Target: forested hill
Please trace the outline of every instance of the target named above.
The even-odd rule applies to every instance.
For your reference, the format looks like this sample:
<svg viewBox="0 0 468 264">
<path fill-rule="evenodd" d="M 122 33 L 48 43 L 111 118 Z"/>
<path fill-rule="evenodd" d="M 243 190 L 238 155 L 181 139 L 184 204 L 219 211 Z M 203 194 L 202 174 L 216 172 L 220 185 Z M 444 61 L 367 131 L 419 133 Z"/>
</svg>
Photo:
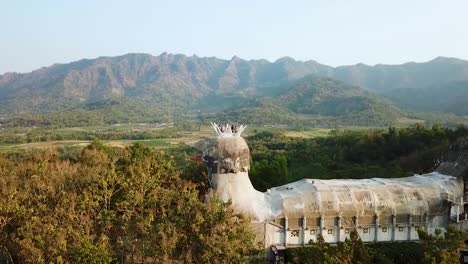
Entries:
<svg viewBox="0 0 468 264">
<path fill-rule="evenodd" d="M 7 73 L 0 76 L 0 98 L 10 98 L 32 92 L 36 95 L 42 95 L 57 91 L 58 96 L 80 100 L 88 100 L 92 98 L 106 98 L 113 96 L 145 94 L 145 91 L 169 86 L 173 90 L 197 92 L 195 96 L 212 89 L 220 93 L 239 92 L 249 93 L 269 92 L 270 88 L 278 86 L 311 74 L 332 78 L 373 91 L 382 92 L 403 88 L 418 88 L 468 80 L 468 61 L 453 58 L 439 57 L 428 62 L 420 63 L 411 62 L 399 65 L 388 65 L 380 64 L 371 66 L 360 63 L 355 65 L 332 67 L 313 61 L 299 61 L 286 57 L 270 62 L 266 60 L 245 60 L 235 56 L 229 60 L 207 57 L 176 55 L 164 53 L 158 56 L 134 53 L 115 57 L 101 57 L 94 59 L 86 59 L 65 64 L 56 64 L 49 67 L 44 67 L 29 73 Z"/>
<path fill-rule="evenodd" d="M 378 123 L 380 119 L 383 123 L 387 120 L 394 120 L 403 114 L 399 109 L 386 100 L 370 92 L 358 87 L 348 85 L 330 78 L 318 78 L 313 76 L 309 76 L 295 83 L 290 90 L 280 96 L 279 103 L 285 104 L 288 108 L 297 113 L 324 116 L 337 116 L 349 118 L 356 121 L 360 118 L 368 120 L 373 118 L 372 123 Z"/>
<path fill-rule="evenodd" d="M 332 77 L 347 83 L 359 86 L 369 90 L 381 93 L 388 91 L 397 89 L 416 88 L 420 88 L 435 85 L 444 85 L 448 83 L 459 81 L 464 81 L 468 80 L 468 61 L 452 58 L 442 57 L 438 57 L 430 61 L 421 63 L 411 62 L 399 65 L 389 65 L 379 64 L 374 66 L 370 66 L 363 64 L 359 64 L 351 66 L 342 66 L 335 68 Z"/>
<path fill-rule="evenodd" d="M 114 57 L 100 57 L 96 59 L 86 59 L 66 64 L 57 64 L 39 69 L 29 73 L 7 73 L 0 76 L 0 114 L 17 115 L 19 114 L 98 110 L 106 107 L 117 101 L 126 108 L 127 104 L 145 106 L 135 112 L 143 112 L 149 109 L 161 116 L 172 116 L 176 113 L 228 111 L 233 116 L 246 114 L 255 118 L 269 112 L 275 112 L 269 119 L 277 118 L 291 122 L 299 118 L 294 114 L 314 114 L 334 117 L 343 120 L 351 113 L 359 114 L 368 120 L 384 119 L 384 123 L 400 115 L 401 111 L 376 95 L 355 89 L 351 97 L 346 87 L 361 87 L 372 92 L 386 92 L 400 88 L 401 93 L 388 97 L 411 110 L 418 110 L 416 102 L 397 100 L 409 89 L 425 89 L 429 84 L 444 87 L 448 83 L 468 81 L 468 62 L 462 60 L 447 58 L 438 58 L 426 63 L 410 63 L 399 65 L 383 65 L 369 66 L 361 64 L 350 66 L 331 67 L 312 61 L 298 61 L 287 57 L 271 62 L 264 60 L 246 60 L 236 57 L 226 60 L 216 58 L 178 55 L 164 53 L 158 56 L 146 54 L 130 54 Z M 348 86 L 335 81 L 321 81 L 320 92 L 313 89 L 291 101 L 291 90 L 298 81 L 310 75 L 344 81 Z M 284 103 L 278 103 L 270 98 L 284 98 Z M 442 111 L 454 112 L 448 108 L 442 108 Z M 449 98 L 449 105 L 454 98 Z M 428 98 L 420 98 L 428 102 Z"/>
<path fill-rule="evenodd" d="M 442 85 L 432 85 L 422 88 L 398 89 L 387 92 L 386 95 L 393 101 L 405 108 L 412 109 L 419 111 L 442 112 L 448 112 L 460 115 L 468 115 L 468 81 L 459 81 L 457 82 L 453 82 Z"/>
<path fill-rule="evenodd" d="M 102 57 L 90 60 L 83 60 L 66 64 L 58 64 L 24 74 L 9 73 L 0 76 L 0 97 L 4 110 L 11 112 L 22 112 L 30 110 L 50 111 L 62 109 L 67 106 L 119 97 L 136 97 L 152 104 L 172 104 L 184 106 L 191 104 L 208 94 L 221 95 L 242 95 L 269 94 L 272 87 L 287 85 L 292 80 L 296 80 L 312 73 L 327 75 L 327 67 L 311 61 L 307 62 L 297 62 L 290 59 L 281 59 L 273 63 L 263 60 L 254 60 L 248 61 L 235 57 L 230 60 L 223 60 L 215 58 L 200 58 L 195 56 L 189 57 L 182 55 L 163 54 L 159 56 L 153 56 L 146 54 L 128 54 L 117 57 Z"/>
</svg>

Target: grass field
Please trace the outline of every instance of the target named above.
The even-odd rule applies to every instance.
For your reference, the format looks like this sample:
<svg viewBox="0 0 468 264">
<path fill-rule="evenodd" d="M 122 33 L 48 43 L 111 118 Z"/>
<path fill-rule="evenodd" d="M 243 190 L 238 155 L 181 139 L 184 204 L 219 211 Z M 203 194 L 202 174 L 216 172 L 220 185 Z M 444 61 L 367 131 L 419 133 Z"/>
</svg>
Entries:
<svg viewBox="0 0 468 264">
<path fill-rule="evenodd" d="M 93 132 L 104 131 L 137 132 L 142 132 L 161 133 L 161 138 L 155 139 L 149 139 L 127 140 L 120 139 L 116 140 L 99 140 L 105 145 L 117 147 L 125 147 L 135 143 L 139 143 L 152 148 L 163 149 L 185 145 L 192 145 L 201 139 L 215 135 L 211 125 L 202 126 L 195 130 L 187 131 L 177 130 L 171 126 L 159 127 L 154 127 L 143 124 L 120 124 L 122 125 L 65 128 L 47 129 L 36 128 L 38 132 L 39 131 L 64 135 L 80 132 Z M 4 152 L 19 151 L 34 148 L 42 149 L 64 147 L 84 147 L 92 142 L 92 140 L 57 140 L 53 141 L 46 141 L 27 143 L 8 144 L 0 143 L 0 152 Z M 302 131 L 294 131 L 284 128 L 261 126 L 249 126 L 242 135 L 247 136 L 264 131 L 271 131 L 280 132 L 289 137 L 315 138 L 329 136 L 331 129 L 319 128 L 315 128 Z M 35 129 L 35 128 L 23 128 L 9 132 L 17 135 L 29 133 Z M 371 129 L 368 127 L 344 127 L 339 129 L 354 130 L 358 130 Z M 0 131 L 0 135 L 5 132 Z"/>
<path fill-rule="evenodd" d="M 331 129 L 317 128 L 318 129 L 314 129 L 302 131 L 286 131 L 285 134 L 286 136 L 291 137 L 313 138 L 322 137 L 326 137 L 330 135 L 330 133 Z"/>
<path fill-rule="evenodd" d="M 0 152 L 4 152 L 24 150 L 31 149 L 31 148 L 42 149 L 64 147 L 85 147 L 93 141 L 83 140 L 68 140 L 66 141 L 57 141 L 39 142 L 19 144 L 0 144 Z M 120 140 L 100 141 L 105 145 L 116 147 L 124 147 L 129 146 L 136 143 L 140 143 L 146 146 L 153 148 L 167 148 L 181 144 L 185 143 L 182 141 L 171 141 L 163 139 L 151 139 L 149 140 Z"/>
</svg>

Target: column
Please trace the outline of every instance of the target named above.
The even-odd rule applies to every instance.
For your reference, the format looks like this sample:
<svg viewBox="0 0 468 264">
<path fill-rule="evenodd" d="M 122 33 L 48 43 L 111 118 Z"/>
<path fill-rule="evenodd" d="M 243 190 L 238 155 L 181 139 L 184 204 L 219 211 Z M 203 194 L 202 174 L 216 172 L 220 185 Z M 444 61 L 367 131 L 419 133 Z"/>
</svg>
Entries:
<svg viewBox="0 0 468 264">
<path fill-rule="evenodd" d="M 409 241 L 411 240 L 411 236 L 412 222 L 412 215 L 410 214 L 408 214 L 408 222 L 409 224 L 407 233 L 407 237 Z"/>
<path fill-rule="evenodd" d="M 342 217 L 338 216 L 337 221 L 337 242 L 340 242 L 341 240 L 341 228 L 342 224 L 341 222 L 341 218 Z"/>
<path fill-rule="evenodd" d="M 285 217 L 285 247 L 287 246 L 288 242 L 288 234 L 289 236 L 288 231 L 289 227 L 288 226 L 288 219 L 289 218 Z"/>
<path fill-rule="evenodd" d="M 374 218 L 375 230 L 374 241 L 377 242 L 378 240 L 379 224 L 379 219 L 378 215 L 375 215 Z"/>
<path fill-rule="evenodd" d="M 396 215 L 392 215 L 392 235 L 391 240 L 394 241 L 395 241 L 396 225 Z"/>
<path fill-rule="evenodd" d="M 323 237 L 324 220 L 323 216 L 322 215 L 320 218 L 320 233 Z"/>
<path fill-rule="evenodd" d="M 429 234 L 429 218 L 428 213 L 426 213 L 424 214 L 425 228 L 425 232 Z"/>
<path fill-rule="evenodd" d="M 303 238 L 302 236 L 303 241 L 303 245 L 307 244 L 306 243 L 306 239 L 307 225 L 307 220 L 305 219 L 307 219 L 304 215 L 303 220 L 302 230 Z"/>
</svg>

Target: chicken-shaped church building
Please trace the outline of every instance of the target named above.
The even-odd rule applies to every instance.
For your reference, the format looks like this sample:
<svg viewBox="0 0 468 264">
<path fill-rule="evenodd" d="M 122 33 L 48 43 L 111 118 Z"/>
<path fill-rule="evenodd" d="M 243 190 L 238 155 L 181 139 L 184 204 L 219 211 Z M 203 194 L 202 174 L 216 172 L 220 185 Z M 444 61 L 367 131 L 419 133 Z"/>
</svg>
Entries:
<svg viewBox="0 0 468 264">
<path fill-rule="evenodd" d="M 349 237 L 350 230 L 355 229 L 364 242 L 385 241 L 399 241 L 418 240 L 417 228 L 422 228 L 429 233 L 435 233 L 436 229 L 443 229 L 453 222 L 462 228 L 467 217 L 464 211 L 465 197 L 464 178 L 468 178 L 467 166 L 460 161 L 442 163 L 437 170 L 431 173 L 402 178 L 378 178 L 354 180 L 328 180 L 306 179 L 270 189 L 265 192 L 255 190 L 248 176 L 250 152 L 246 141 L 240 136 L 245 126 L 236 127 L 231 125 L 220 126 L 213 124 L 217 136 L 203 140 L 197 144 L 203 152 L 203 159 L 208 169 L 209 180 L 216 194 L 224 201 L 231 201 L 233 209 L 252 218 L 252 227 L 259 241 L 266 247 L 277 245 L 286 246 L 295 246 L 307 244 L 311 240 L 315 240 L 320 233 L 326 242 L 334 243 L 342 241 Z"/>
</svg>

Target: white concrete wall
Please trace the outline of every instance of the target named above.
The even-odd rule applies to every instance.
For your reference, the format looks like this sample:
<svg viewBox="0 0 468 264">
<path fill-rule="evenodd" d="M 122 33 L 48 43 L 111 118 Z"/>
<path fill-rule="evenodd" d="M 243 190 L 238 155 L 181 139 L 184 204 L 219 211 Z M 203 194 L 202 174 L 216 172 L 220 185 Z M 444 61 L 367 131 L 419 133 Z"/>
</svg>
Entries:
<svg viewBox="0 0 468 264">
<path fill-rule="evenodd" d="M 323 229 L 322 232 L 323 237 L 326 242 L 331 243 L 336 243 L 338 242 L 337 237 L 337 233 L 339 229 L 336 227 L 326 227 L 326 229 Z M 331 229 L 331 234 L 329 234 L 329 232 Z"/>
<path fill-rule="evenodd" d="M 352 228 L 343 227 L 341 230 L 337 227 L 328 227 L 324 229 L 320 229 L 319 227 L 310 227 L 306 229 L 299 227 L 293 229 L 287 230 L 277 225 L 266 223 L 266 233 L 259 234 L 266 238 L 265 246 L 268 247 L 274 245 L 285 245 L 286 242 L 289 246 L 307 245 L 310 240 L 316 242 L 318 234 L 321 234 L 326 242 L 331 243 L 343 242 L 347 238 L 349 238 Z M 400 225 L 395 227 L 393 232 L 393 226 L 385 226 L 377 227 L 377 232 L 378 241 L 409 241 L 409 234 L 411 237 L 411 242 L 419 239 L 416 226 Z M 356 229 L 363 242 L 375 243 L 375 226 L 363 226 Z M 436 229 L 440 229 L 442 234 L 447 230 L 443 227 L 430 227 L 420 226 L 429 233 L 434 235 Z M 292 236 L 293 230 L 297 230 L 298 236 Z M 387 227 L 386 233 L 382 230 Z M 367 228 L 367 232 L 363 233 L 365 228 Z M 329 234 L 329 230 L 333 230 L 331 234 Z M 338 241 L 338 231 L 340 239 Z M 348 234 L 346 231 L 348 229 Z"/>
<path fill-rule="evenodd" d="M 374 242 L 375 240 L 375 228 L 371 226 L 367 227 L 365 227 L 357 228 L 357 231 L 360 237 L 363 242 Z M 368 232 L 366 234 L 365 232 L 365 228 L 367 228 Z"/>
<path fill-rule="evenodd" d="M 255 222 L 256 229 L 258 229 L 258 236 L 262 236 L 265 241 L 265 247 L 278 244 L 294 246 L 307 245 L 310 240 L 316 242 L 318 234 L 321 234 L 326 242 L 331 243 L 343 242 L 350 238 L 350 234 L 353 228 L 349 226 L 340 228 L 336 226 L 322 228 L 315 226 L 305 228 L 297 226 L 288 228 L 290 230 L 286 230 L 281 226 L 272 222 L 264 222 L 266 227 L 262 229 L 258 226 L 262 222 Z M 378 227 L 374 225 L 365 225 L 356 229 L 362 241 L 371 243 L 375 241 L 376 229 L 377 231 L 377 241 L 387 242 L 394 241 L 415 241 L 419 239 L 417 232 L 417 226 L 405 224 L 399 224 L 393 228 L 394 225 L 386 224 Z M 448 223 L 448 216 L 438 216 L 430 218 L 428 223 L 418 226 L 431 234 L 435 235 L 436 229 L 440 229 L 442 235 L 445 231 L 445 228 L 437 225 L 444 223 Z M 293 236 L 294 231 L 297 231 L 297 236 Z M 368 232 L 363 232 L 366 227 Z M 462 228 L 462 223 L 459 227 Z M 383 231 L 386 227 L 386 232 Z M 267 231 L 262 233 L 262 230 Z M 329 232 L 331 229 L 331 235 Z"/>
<path fill-rule="evenodd" d="M 307 231 L 306 229 L 304 233 L 305 244 L 308 244 L 310 240 L 313 240 L 315 243 L 317 240 L 317 235 L 320 234 L 320 228 L 309 228 Z"/>
<path fill-rule="evenodd" d="M 342 227 L 341 229 L 337 226 L 321 228 L 316 226 L 305 229 L 302 227 L 294 227 L 286 231 L 282 228 L 276 225 L 268 224 L 272 226 L 267 228 L 267 233 L 265 236 L 267 239 L 266 247 L 277 243 L 283 245 L 286 243 L 291 246 L 304 245 L 308 244 L 310 240 L 317 241 L 317 235 L 321 234 L 326 242 L 331 243 L 343 242 L 347 237 L 348 240 L 353 227 Z M 418 226 L 403 224 L 399 224 L 396 226 L 386 224 L 379 227 L 377 227 L 377 241 L 415 241 L 419 239 L 417 231 Z M 448 224 L 448 216 L 435 216 L 437 217 L 432 217 L 428 223 L 420 225 L 419 228 L 423 229 L 430 234 L 435 235 L 436 229 L 440 229 L 442 235 L 446 230 L 443 226 L 439 226 L 439 224 Z M 356 229 L 363 242 L 375 242 L 376 229 L 375 225 L 371 225 L 367 226 L 362 226 Z M 297 230 L 298 236 L 292 236 L 293 230 Z M 460 228 L 464 228 L 463 224 L 460 222 Z M 367 233 L 363 232 L 365 228 L 367 228 Z M 465 226 L 468 226 L 468 222 L 466 222 Z M 331 230 L 332 234 L 329 234 L 329 230 Z M 384 232 L 384 228 L 386 228 L 386 232 Z M 346 231 L 348 228 L 348 234 Z"/>
<path fill-rule="evenodd" d="M 284 243 L 284 228 L 279 227 L 279 226 L 264 222 L 266 232 L 267 233 L 263 234 L 260 232 L 259 236 L 263 236 L 266 241 L 264 241 L 265 246 L 268 247 L 272 245 L 280 244 Z"/>
<path fill-rule="evenodd" d="M 407 241 L 408 239 L 408 226 L 400 226 L 402 225 L 395 227 L 395 241 Z"/>
<path fill-rule="evenodd" d="M 413 226 L 410 226 L 412 227 L 408 227 L 410 228 L 411 236 L 411 240 L 419 240 L 418 232 L 417 231 L 417 227 Z"/>
<path fill-rule="evenodd" d="M 392 228 L 393 227 L 389 226 L 378 227 L 378 241 L 392 241 Z M 386 229 L 386 232 L 383 231 Z"/>
<path fill-rule="evenodd" d="M 291 229 L 286 232 L 286 234 L 288 238 L 288 245 L 302 245 L 304 240 L 303 232 L 302 228 L 298 228 L 294 229 Z M 293 236 L 293 233 L 297 233 L 299 235 L 297 236 Z"/>
<path fill-rule="evenodd" d="M 346 239 L 350 239 L 350 234 L 352 230 L 351 228 L 344 228 L 339 230 L 340 234 L 340 242 L 344 242 Z M 348 230 L 348 233 L 346 233 L 346 230 Z"/>
<path fill-rule="evenodd" d="M 275 239 L 275 244 L 285 244 L 285 241 L 286 233 L 284 229 L 277 229 L 275 232 L 274 241 Z"/>
</svg>

